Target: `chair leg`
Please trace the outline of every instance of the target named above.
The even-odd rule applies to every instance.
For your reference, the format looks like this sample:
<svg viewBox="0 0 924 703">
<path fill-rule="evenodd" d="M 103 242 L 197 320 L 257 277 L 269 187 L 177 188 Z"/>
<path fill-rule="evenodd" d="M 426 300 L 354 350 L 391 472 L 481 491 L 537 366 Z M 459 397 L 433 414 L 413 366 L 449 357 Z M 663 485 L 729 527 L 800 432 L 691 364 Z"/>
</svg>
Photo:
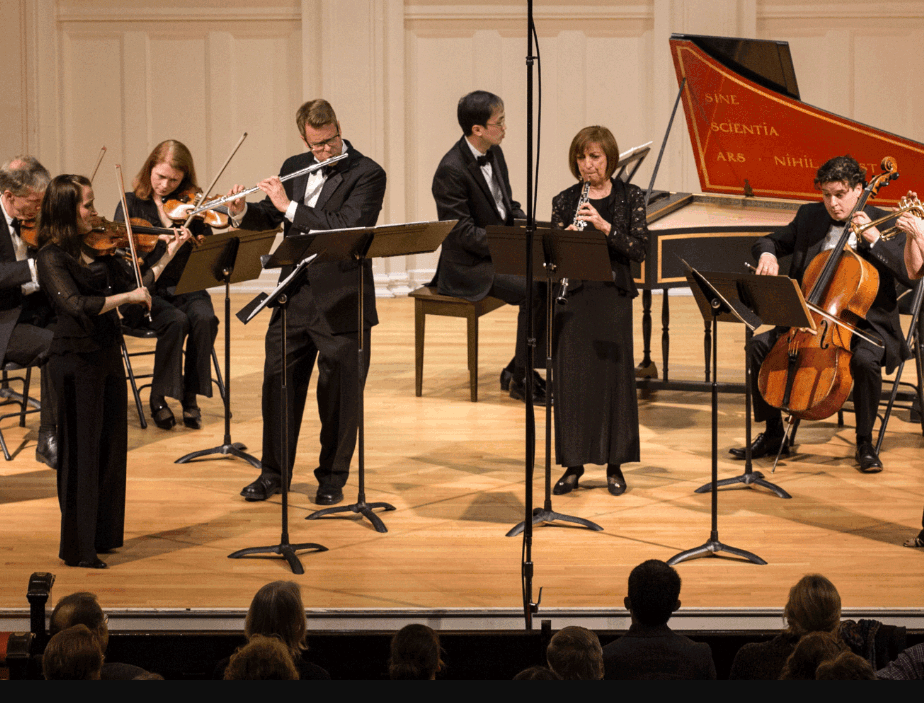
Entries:
<svg viewBox="0 0 924 703">
<path fill-rule="evenodd" d="M 477 402 L 478 398 L 478 317 L 474 310 L 467 317 L 467 330 L 468 364 L 470 376 L 470 396 L 471 402 Z"/>
<path fill-rule="evenodd" d="M 415 393 L 416 397 L 422 397 L 422 383 L 424 354 L 425 316 L 423 309 L 423 305 L 419 300 L 415 300 Z"/>
<path fill-rule="evenodd" d="M 19 427 L 25 427 L 25 420 L 27 412 L 31 380 L 32 367 L 31 366 L 26 369 L 21 406 L 20 418 Z"/>
<path fill-rule="evenodd" d="M 147 429 L 147 423 L 139 391 L 131 364 L 130 358 L 123 338 L 121 347 L 126 373 L 130 382 L 134 397 L 141 427 L 143 429 Z"/>
</svg>

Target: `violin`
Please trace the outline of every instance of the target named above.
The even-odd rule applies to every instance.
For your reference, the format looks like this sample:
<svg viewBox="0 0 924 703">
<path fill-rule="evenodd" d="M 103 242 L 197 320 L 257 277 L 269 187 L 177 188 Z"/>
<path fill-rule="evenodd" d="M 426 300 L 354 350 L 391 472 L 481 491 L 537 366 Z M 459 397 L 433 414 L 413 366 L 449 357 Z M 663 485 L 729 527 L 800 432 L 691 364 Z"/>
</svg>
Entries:
<svg viewBox="0 0 924 703">
<path fill-rule="evenodd" d="M 109 221 L 102 217 L 98 217 L 92 230 L 86 236 L 84 240 L 85 244 L 100 254 L 110 253 L 119 248 L 130 248 L 128 237 L 128 229 L 124 222 L 115 222 Z M 131 224 L 132 240 L 136 248 L 143 253 L 148 253 L 155 248 L 161 234 L 174 235 L 174 229 L 154 227 L 148 222 L 140 218 L 131 218 Z"/>
<path fill-rule="evenodd" d="M 814 329 L 793 329 L 779 338 L 761 366 L 758 379 L 759 390 L 769 405 L 784 410 L 797 419 L 820 420 L 829 417 L 842 408 L 854 384 L 850 368 L 852 335 L 859 332 L 853 323 L 865 317 L 875 300 L 879 287 L 879 274 L 875 267 L 847 246 L 852 227 L 846 226 L 836 246 L 817 255 L 810 263 L 803 277 L 802 290 L 813 318 Z M 897 165 L 893 157 L 886 157 L 881 164 L 884 173 L 876 176 L 864 190 L 846 221 L 850 223 L 856 213 L 862 211 L 868 198 L 898 176 Z"/>
<path fill-rule="evenodd" d="M 194 187 L 190 187 L 163 203 L 164 211 L 169 218 L 175 222 L 186 223 L 192 213 L 210 201 L 200 202 L 203 195 L 202 191 Z M 214 229 L 224 229 L 230 226 L 230 219 L 226 207 L 220 210 L 210 209 L 195 214 L 196 218 L 201 220 Z"/>
</svg>

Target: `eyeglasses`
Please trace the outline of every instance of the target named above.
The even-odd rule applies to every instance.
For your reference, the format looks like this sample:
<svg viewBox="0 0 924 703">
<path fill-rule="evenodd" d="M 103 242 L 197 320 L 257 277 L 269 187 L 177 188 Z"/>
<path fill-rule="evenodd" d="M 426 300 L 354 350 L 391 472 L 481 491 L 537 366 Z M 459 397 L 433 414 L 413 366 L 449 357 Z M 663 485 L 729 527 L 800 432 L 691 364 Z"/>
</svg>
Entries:
<svg viewBox="0 0 924 703">
<path fill-rule="evenodd" d="M 489 122 L 485 123 L 485 127 L 490 127 L 495 126 L 501 128 L 505 128 L 505 118 L 501 118 L 498 122 L 494 123 Z"/>
<path fill-rule="evenodd" d="M 334 146 L 336 142 L 340 137 L 339 131 L 335 135 L 328 139 L 314 144 L 310 143 L 307 144 L 311 151 L 321 151 Z"/>
</svg>

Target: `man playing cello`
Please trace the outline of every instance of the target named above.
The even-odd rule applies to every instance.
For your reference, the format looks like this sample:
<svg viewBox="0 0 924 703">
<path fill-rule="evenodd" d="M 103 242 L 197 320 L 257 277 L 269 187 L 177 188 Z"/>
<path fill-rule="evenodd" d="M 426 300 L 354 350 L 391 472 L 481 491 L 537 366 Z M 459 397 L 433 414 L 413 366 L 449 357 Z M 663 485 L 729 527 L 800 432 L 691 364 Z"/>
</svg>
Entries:
<svg viewBox="0 0 924 703">
<path fill-rule="evenodd" d="M 857 328 L 883 340 L 884 349 L 853 334 L 850 368 L 854 380 L 853 399 L 856 417 L 856 457 L 861 473 L 877 473 L 883 468 L 872 441 L 872 432 L 882 388 L 881 366 L 891 373 L 901 360 L 910 355 L 900 328 L 896 289 L 896 279 L 909 286 L 913 285 L 906 274 L 904 259 L 905 233 L 901 232 L 892 240 L 881 239 L 879 231 L 871 226 L 858 237 L 851 233 L 849 245 L 879 272 L 879 289 L 866 318 L 858 320 Z M 751 251 L 758 260 L 757 275 L 779 275 L 779 258 L 792 255 L 789 277 L 801 282 L 808 266 L 816 255 L 835 246 L 843 231 L 845 220 L 856 205 L 865 185 L 864 171 L 853 157 L 841 156 L 829 160 L 818 169 L 813 183 L 823 196 L 823 202 L 803 205 L 792 222 L 782 229 L 758 240 Z M 758 370 L 776 341 L 787 330 L 777 328 L 753 338 L 749 355 L 755 420 L 766 422 L 765 431 L 758 436 L 752 445 L 752 459 L 788 451 L 780 410 L 768 405 L 757 388 Z M 868 205 L 865 209 L 855 214 L 853 221 L 860 226 L 888 214 Z M 729 450 L 737 458 L 745 458 L 745 448 Z"/>
</svg>

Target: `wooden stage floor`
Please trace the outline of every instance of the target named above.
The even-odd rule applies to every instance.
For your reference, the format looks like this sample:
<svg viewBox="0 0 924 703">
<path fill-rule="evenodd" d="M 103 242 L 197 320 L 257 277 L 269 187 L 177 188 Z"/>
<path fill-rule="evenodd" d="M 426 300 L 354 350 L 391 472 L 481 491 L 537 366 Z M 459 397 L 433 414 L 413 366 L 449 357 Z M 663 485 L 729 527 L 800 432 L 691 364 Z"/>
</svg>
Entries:
<svg viewBox="0 0 924 703">
<path fill-rule="evenodd" d="M 523 515 L 524 406 L 498 391 L 498 374 L 512 353 L 516 310 L 505 307 L 481 319 L 480 402 L 469 402 L 463 320 L 428 318 L 423 398 L 414 397 L 413 302 L 404 298 L 378 300 L 381 324 L 373 330 L 372 363 L 366 394 L 367 499 L 392 503 L 398 510 L 381 514 L 389 533 L 379 534 L 355 515 L 305 522 L 313 508 L 318 429 L 312 387 L 298 451 L 290 510 L 292 540 L 322 543 L 328 552 L 301 555 L 307 573 L 295 578 L 281 559 L 228 560 L 232 550 L 279 541 L 280 500 L 246 504 L 238 493 L 257 474 L 242 460 L 217 458 L 179 466 L 173 460 L 191 451 L 221 444 L 224 430 L 219 397 L 202 401 L 204 430 L 141 428 L 130 404 L 127 515 L 125 547 L 106 557 L 111 568 L 102 572 L 68 568 L 57 558 L 59 517 L 54 472 L 33 461 L 37 421 L 33 415 L 26 430 L 7 419 L 2 429 L 17 454 L 12 462 L 0 462 L 0 529 L 3 533 L 0 619 L 22 621 L 28 577 L 35 570 L 56 573 L 55 597 L 77 590 L 94 590 L 107 610 L 142 628 L 172 614 L 172 628 L 219 628 L 230 619 L 236 628 L 255 591 L 270 580 L 294 578 L 303 587 L 304 603 L 332 628 L 371 627 L 382 619 L 423 618 L 438 628 L 514 627 L 521 623 L 520 539 L 503 536 Z M 924 437 L 902 410 L 892 420 L 882 456 L 885 472 L 863 476 L 854 467 L 852 413 L 840 430 L 833 421 L 802 424 L 797 454 L 783 462 L 772 479 L 794 496 L 785 501 L 764 490 L 739 488 L 719 494 L 719 537 L 724 543 L 758 553 L 769 565 L 758 566 L 728 558 L 701 558 L 681 564 L 684 629 L 777 627 L 789 587 L 805 573 L 820 572 L 832 579 L 842 595 L 845 611 L 920 627 L 924 616 L 924 551 L 903 548 L 900 542 L 919 531 L 924 494 Z M 710 396 L 706 393 L 660 391 L 640 398 L 642 463 L 625 466 L 630 491 L 618 499 L 607 494 L 603 467 L 589 467 L 580 491 L 555 499 L 555 509 L 599 522 L 604 532 L 553 526 L 538 527 L 533 540 L 534 598 L 543 587 L 541 617 L 610 629 L 626 625 L 622 602 L 630 569 L 647 558 L 667 559 L 710 538 L 710 496 L 692 493 L 710 477 Z M 264 317 L 245 328 L 233 319 L 233 437 L 260 458 Z M 690 296 L 672 299 L 672 379 L 702 379 L 702 327 Z M 743 464 L 729 460 L 726 448 L 744 443 L 744 397 L 722 394 L 719 409 L 720 478 L 740 474 Z M 725 325 L 720 330 L 720 380 L 741 381 L 743 330 Z M 543 468 L 544 409 L 538 409 L 538 465 Z M 639 360 L 641 303 L 637 301 L 635 340 Z M 252 295 L 236 293 L 231 308 L 238 310 Z M 356 457 L 346 497 L 354 500 Z M 542 483 L 536 480 L 536 500 L 542 505 Z M 656 328 L 653 354 L 661 359 Z M 768 459 L 755 468 L 769 472 Z"/>
</svg>

